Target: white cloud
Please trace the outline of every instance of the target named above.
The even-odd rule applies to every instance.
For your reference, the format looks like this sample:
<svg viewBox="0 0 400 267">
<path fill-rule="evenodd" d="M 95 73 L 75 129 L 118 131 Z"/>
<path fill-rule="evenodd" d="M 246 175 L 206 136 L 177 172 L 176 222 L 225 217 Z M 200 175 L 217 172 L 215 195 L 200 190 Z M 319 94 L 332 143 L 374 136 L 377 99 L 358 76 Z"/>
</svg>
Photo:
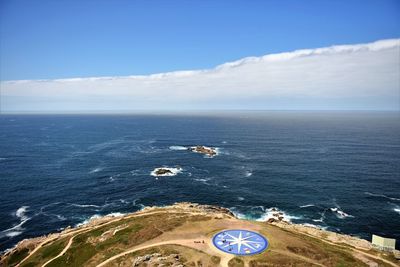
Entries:
<svg viewBox="0 0 400 267">
<path fill-rule="evenodd" d="M 223 64 L 211 69 L 163 73 L 141 76 L 102 77 L 41 80 L 1 81 L 1 111 L 64 111 L 133 110 L 142 109 L 149 110 L 178 109 L 224 109 L 228 108 L 247 109 L 398 109 L 399 91 L 400 39 L 392 39 L 363 44 L 334 46 L 323 48 L 299 50 L 291 52 L 267 55 L 260 57 L 250 57 Z"/>
</svg>

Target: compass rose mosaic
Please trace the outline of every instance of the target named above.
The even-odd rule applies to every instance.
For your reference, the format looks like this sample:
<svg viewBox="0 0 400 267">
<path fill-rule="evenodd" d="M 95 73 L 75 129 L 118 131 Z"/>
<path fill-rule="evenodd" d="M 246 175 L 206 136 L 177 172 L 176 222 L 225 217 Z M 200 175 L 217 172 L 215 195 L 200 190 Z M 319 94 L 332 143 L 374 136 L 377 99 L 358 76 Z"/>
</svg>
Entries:
<svg viewBox="0 0 400 267">
<path fill-rule="evenodd" d="M 259 234 L 255 232 L 244 230 L 226 230 L 218 233 L 213 237 L 213 244 L 220 250 L 227 253 L 238 255 L 249 255 L 261 253 L 263 251 L 268 247 L 268 242 L 266 238 Z"/>
</svg>

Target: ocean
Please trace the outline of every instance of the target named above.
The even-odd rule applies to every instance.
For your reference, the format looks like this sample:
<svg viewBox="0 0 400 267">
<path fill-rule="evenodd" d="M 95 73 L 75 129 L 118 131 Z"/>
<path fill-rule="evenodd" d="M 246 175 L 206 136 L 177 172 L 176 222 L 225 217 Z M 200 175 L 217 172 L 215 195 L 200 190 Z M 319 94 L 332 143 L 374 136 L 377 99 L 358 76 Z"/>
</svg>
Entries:
<svg viewBox="0 0 400 267">
<path fill-rule="evenodd" d="M 115 216 L 139 210 L 146 206 L 163 205 L 184 201 L 219 205 L 230 209 L 240 218 L 264 221 L 271 217 L 271 212 L 275 208 L 283 212 L 285 220 L 314 226 L 341 233 L 349 234 L 370 240 L 372 234 L 395 238 L 400 242 L 400 114 L 393 112 L 294 112 L 230 112 L 187 114 L 87 115 L 1 115 L 0 121 L 0 252 L 8 249 L 23 239 L 42 235 L 87 222 L 90 218 L 111 214 Z M 185 149 L 194 145 L 216 146 L 218 153 L 215 157 L 208 157 Z M 150 174 L 157 167 L 182 168 L 175 176 L 155 177 Z"/>
</svg>

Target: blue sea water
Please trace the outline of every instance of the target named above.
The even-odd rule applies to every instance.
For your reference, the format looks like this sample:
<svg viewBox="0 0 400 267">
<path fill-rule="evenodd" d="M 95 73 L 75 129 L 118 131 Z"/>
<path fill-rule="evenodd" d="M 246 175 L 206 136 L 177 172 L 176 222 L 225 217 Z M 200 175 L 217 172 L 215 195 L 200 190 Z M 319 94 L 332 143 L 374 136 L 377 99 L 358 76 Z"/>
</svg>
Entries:
<svg viewBox="0 0 400 267">
<path fill-rule="evenodd" d="M 400 114 L 392 112 L 228 112 L 215 114 L 159 115 L 1 115 L 0 121 L 0 251 L 10 248 L 22 239 L 57 231 L 70 225 L 75 226 L 94 216 L 132 212 L 150 205 L 165 205 L 181 201 L 220 205 L 229 208 L 241 217 L 256 220 L 267 220 L 273 206 L 285 213 L 285 219 L 298 223 L 312 224 L 329 230 L 358 236 L 367 239 L 374 233 L 400 240 Z M 219 154 L 211 159 L 181 148 L 198 144 L 217 147 Z M 155 178 L 149 174 L 153 169 L 160 166 L 181 167 L 182 171 L 175 176 Z"/>
</svg>

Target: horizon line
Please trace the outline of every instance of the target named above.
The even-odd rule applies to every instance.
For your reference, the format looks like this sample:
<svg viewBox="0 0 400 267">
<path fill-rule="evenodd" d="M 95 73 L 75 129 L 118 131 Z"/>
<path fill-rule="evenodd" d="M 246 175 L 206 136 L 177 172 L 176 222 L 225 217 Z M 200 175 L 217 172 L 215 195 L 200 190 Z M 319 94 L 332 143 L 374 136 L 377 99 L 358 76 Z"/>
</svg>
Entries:
<svg viewBox="0 0 400 267">
<path fill-rule="evenodd" d="M 251 113 L 266 112 L 305 112 L 309 113 L 314 112 L 336 112 L 340 113 L 345 112 L 357 112 L 361 113 L 368 112 L 379 112 L 396 113 L 400 113 L 400 110 L 390 109 L 217 109 L 211 110 L 189 109 L 183 110 L 137 110 L 115 111 L 110 110 L 86 111 L 55 112 L 35 111 L 0 112 L 0 116 L 5 115 L 125 115 L 148 114 L 182 114 L 188 112 L 192 114 L 211 113 L 226 113 L 247 112 Z"/>
</svg>

